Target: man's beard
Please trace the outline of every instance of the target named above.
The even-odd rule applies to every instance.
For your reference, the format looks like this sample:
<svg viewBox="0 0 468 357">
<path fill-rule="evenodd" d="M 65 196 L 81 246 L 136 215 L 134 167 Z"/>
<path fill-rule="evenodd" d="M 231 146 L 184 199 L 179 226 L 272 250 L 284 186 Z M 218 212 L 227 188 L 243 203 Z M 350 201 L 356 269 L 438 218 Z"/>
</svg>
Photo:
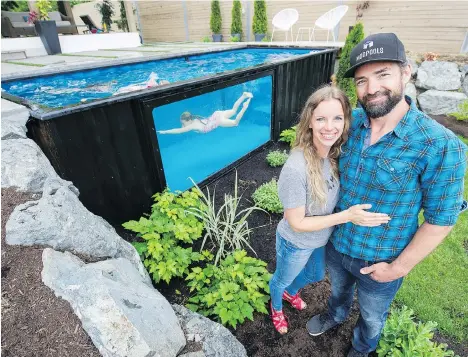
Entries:
<svg viewBox="0 0 468 357">
<path fill-rule="evenodd" d="M 363 99 L 359 101 L 361 105 L 365 111 L 368 117 L 374 119 L 379 118 L 385 116 L 391 112 L 401 100 L 403 96 L 403 91 L 401 88 L 399 92 L 393 93 L 389 90 L 383 90 L 376 93 L 372 95 L 366 95 Z M 384 102 L 374 103 L 368 103 L 369 100 L 374 99 L 385 95 L 386 99 Z"/>
</svg>

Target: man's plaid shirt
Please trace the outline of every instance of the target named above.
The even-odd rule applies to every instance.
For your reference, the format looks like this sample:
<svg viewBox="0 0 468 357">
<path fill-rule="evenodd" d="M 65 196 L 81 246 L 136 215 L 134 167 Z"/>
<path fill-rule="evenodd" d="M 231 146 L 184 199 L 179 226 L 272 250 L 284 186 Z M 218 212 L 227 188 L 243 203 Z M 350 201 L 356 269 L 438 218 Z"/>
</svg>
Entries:
<svg viewBox="0 0 468 357">
<path fill-rule="evenodd" d="M 363 150 L 366 134 L 370 131 L 369 120 L 362 109 L 355 109 L 348 141 L 344 146 L 339 162 L 341 189 L 339 201 L 335 211 L 342 211 L 353 205 L 368 203 L 373 205 L 370 211 L 388 214 L 391 218 L 390 223 L 377 227 L 364 227 L 349 223 L 337 226 L 332 234 L 331 241 L 338 251 L 352 257 L 372 262 L 385 261 L 393 261 L 410 242 L 418 228 L 418 214 L 422 208 L 427 223 L 443 226 L 455 225 L 463 199 L 463 182 L 466 165 L 466 146 L 451 132 L 423 113 L 406 96 L 410 109 L 393 131 L 385 135 L 376 143 Z"/>
</svg>

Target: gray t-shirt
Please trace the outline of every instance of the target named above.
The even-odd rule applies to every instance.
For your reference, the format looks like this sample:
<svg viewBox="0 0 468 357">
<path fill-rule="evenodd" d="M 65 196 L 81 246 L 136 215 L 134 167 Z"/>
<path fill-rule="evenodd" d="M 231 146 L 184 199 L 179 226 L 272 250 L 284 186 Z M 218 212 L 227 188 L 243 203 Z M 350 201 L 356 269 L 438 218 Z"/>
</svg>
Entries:
<svg viewBox="0 0 468 357">
<path fill-rule="evenodd" d="M 295 208 L 305 206 L 306 217 L 328 215 L 332 213 L 338 200 L 339 186 L 339 181 L 332 176 L 331 169 L 331 165 L 329 159 L 324 159 L 322 169 L 326 186 L 327 200 L 325 207 L 322 207 L 319 202 L 315 201 L 308 186 L 306 162 L 302 150 L 296 150 L 292 151 L 281 172 L 278 182 L 278 191 L 279 197 L 285 209 Z M 284 217 L 278 224 L 278 231 L 281 236 L 295 245 L 299 248 L 317 248 L 326 245 L 334 227 L 326 228 L 320 231 L 304 232 L 294 232 Z"/>
</svg>

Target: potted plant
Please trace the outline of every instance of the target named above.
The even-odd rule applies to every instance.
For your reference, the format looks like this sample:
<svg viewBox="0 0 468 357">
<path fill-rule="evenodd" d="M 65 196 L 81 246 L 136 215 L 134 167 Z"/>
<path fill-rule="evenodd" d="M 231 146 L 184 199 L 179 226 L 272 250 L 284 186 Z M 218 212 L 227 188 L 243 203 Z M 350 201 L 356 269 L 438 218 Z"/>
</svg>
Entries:
<svg viewBox="0 0 468 357">
<path fill-rule="evenodd" d="M 113 23 L 112 18 L 114 14 L 114 7 L 110 0 L 103 0 L 102 3 L 96 3 L 96 5 L 95 5 L 97 9 L 101 15 L 102 21 L 101 19 L 104 32 L 109 32 L 111 29 L 111 24 Z"/>
<path fill-rule="evenodd" d="M 213 42 L 222 42 L 221 27 L 222 21 L 219 0 L 213 0 L 211 3 L 211 8 L 210 27 L 212 34 Z"/>
<path fill-rule="evenodd" d="M 255 41 L 259 42 L 263 40 L 266 35 L 268 26 L 267 19 L 266 8 L 266 4 L 264 0 L 254 0 L 254 11 L 253 24 L 252 28 L 255 36 Z"/>
<path fill-rule="evenodd" d="M 241 40 L 242 32 L 242 8 L 240 0 L 234 0 L 233 3 L 232 13 L 231 34 L 231 41 L 234 42 L 238 42 Z M 237 38 L 237 40 L 233 40 L 233 38 Z"/>
<path fill-rule="evenodd" d="M 61 48 L 57 30 L 55 21 L 49 20 L 48 13 L 53 9 L 49 0 L 39 0 L 35 2 L 39 13 L 35 11 L 31 11 L 29 14 L 28 22 L 34 24 L 36 32 L 40 38 L 45 48 L 48 55 L 52 55 L 54 54 L 61 53 Z"/>
</svg>

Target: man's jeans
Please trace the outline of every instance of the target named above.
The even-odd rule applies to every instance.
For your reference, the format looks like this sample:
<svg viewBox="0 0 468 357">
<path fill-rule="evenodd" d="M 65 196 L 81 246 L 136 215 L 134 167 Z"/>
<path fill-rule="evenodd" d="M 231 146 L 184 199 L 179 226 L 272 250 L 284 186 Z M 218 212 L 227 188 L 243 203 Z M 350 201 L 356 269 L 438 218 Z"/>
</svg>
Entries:
<svg viewBox="0 0 468 357">
<path fill-rule="evenodd" d="M 297 294 L 297 292 L 308 284 L 322 280 L 325 274 L 325 247 L 310 249 L 302 249 L 281 237 L 277 231 L 276 236 L 276 270 L 269 284 L 272 304 L 273 308 L 277 311 L 282 310 L 282 296 L 285 290 L 291 295 Z"/>
<path fill-rule="evenodd" d="M 360 315 L 354 330 L 352 344 L 354 349 L 362 353 L 368 353 L 375 350 L 379 341 L 380 335 L 385 323 L 390 305 L 402 283 L 403 277 L 394 281 L 385 283 L 378 282 L 374 280 L 368 275 L 364 275 L 359 272 L 361 268 L 369 266 L 374 263 L 358 259 L 356 259 L 341 253 L 336 250 L 330 241 L 326 247 L 326 261 L 331 281 L 331 287 L 332 293 L 328 303 L 328 308 L 330 314 L 336 322 L 342 322 L 347 318 L 352 304 L 355 287 L 357 288 L 357 295 L 360 311 Z"/>
</svg>

